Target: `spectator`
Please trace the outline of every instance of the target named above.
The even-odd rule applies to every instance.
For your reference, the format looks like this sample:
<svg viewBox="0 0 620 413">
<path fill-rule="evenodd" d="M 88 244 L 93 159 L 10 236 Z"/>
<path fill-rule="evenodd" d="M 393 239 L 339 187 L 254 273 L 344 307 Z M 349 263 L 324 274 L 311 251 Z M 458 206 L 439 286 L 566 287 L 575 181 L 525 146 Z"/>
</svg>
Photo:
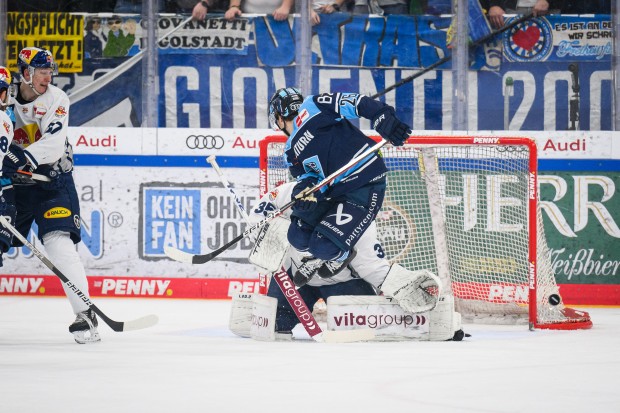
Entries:
<svg viewBox="0 0 620 413">
<path fill-rule="evenodd" d="M 559 9 L 550 9 L 550 2 L 547 0 L 488 0 L 488 7 L 482 6 L 488 10 L 488 16 L 490 23 L 496 28 L 501 28 L 504 24 L 504 14 L 518 14 L 523 15 L 531 13 L 535 16 L 538 16 L 550 13 L 555 14 L 559 14 Z"/>
<path fill-rule="evenodd" d="M 122 21 L 119 16 L 113 15 L 107 22 L 108 27 L 107 42 L 102 53 L 104 57 L 115 57 L 126 56 L 128 52 L 135 40 L 135 34 L 137 26 L 137 22 L 133 19 L 129 19 L 123 24 L 124 32 L 121 28 Z"/>
<path fill-rule="evenodd" d="M 231 0 L 228 9 L 225 14 L 226 19 L 231 20 L 242 15 L 242 13 L 267 14 L 271 14 L 275 20 L 280 21 L 286 20 L 291 12 L 293 11 L 294 4 L 294 0 L 243 0 L 243 8 L 240 0 Z"/>
<path fill-rule="evenodd" d="M 408 4 L 407 0 L 355 0 L 355 5 L 353 11 L 354 14 L 375 14 L 379 15 L 402 14 L 408 14 Z"/>
<path fill-rule="evenodd" d="M 204 20 L 208 12 L 217 13 L 225 13 L 228 7 L 228 0 L 220 0 L 200 1 L 197 3 L 193 0 L 175 0 L 172 9 L 167 10 L 170 12 L 179 13 L 186 13 L 191 12 L 194 20 Z"/>
<path fill-rule="evenodd" d="M 114 8 L 114 13 L 138 14 L 142 14 L 142 0 L 116 0 L 116 4 Z M 156 12 L 164 11 L 164 0 L 157 0 L 157 5 Z"/>
<path fill-rule="evenodd" d="M 8 0 L 7 5 L 7 11 L 12 12 L 72 12 L 72 0 L 51 1 L 47 0 Z"/>
<path fill-rule="evenodd" d="M 107 40 L 102 31 L 101 19 L 98 17 L 92 17 L 87 19 L 86 23 L 84 40 L 85 58 L 98 58 L 102 57 L 103 47 Z"/>
<path fill-rule="evenodd" d="M 566 0 L 558 3 L 562 14 L 611 14 L 611 0 Z"/>
</svg>

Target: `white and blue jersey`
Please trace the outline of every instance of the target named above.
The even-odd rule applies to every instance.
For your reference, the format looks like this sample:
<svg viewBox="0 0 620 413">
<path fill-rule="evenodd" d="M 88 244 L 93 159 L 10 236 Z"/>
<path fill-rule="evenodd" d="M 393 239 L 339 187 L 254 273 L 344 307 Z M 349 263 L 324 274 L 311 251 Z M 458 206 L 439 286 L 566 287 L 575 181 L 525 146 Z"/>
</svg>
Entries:
<svg viewBox="0 0 620 413">
<path fill-rule="evenodd" d="M 381 102 L 356 93 L 326 93 L 306 97 L 298 111 L 298 116 L 293 119 L 293 130 L 285 145 L 285 161 L 293 177 L 299 180 L 309 177 L 315 177 L 321 180 L 340 168 L 353 158 L 376 143 L 351 123 L 348 119 L 366 118 L 372 120 L 386 105 Z M 376 183 L 384 177 L 387 171 L 385 164 L 380 156 L 373 154 L 338 178 L 329 190 L 329 197 L 335 197 L 371 183 Z"/>
</svg>

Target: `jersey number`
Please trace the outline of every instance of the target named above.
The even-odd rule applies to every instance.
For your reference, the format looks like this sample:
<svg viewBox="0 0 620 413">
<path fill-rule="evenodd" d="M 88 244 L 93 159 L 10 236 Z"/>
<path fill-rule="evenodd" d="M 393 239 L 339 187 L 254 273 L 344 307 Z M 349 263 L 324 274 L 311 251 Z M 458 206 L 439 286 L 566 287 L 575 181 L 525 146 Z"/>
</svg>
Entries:
<svg viewBox="0 0 620 413">
<path fill-rule="evenodd" d="M 49 124 L 47 128 L 44 133 L 54 134 L 58 132 L 58 131 L 62 129 L 62 123 L 60 122 L 54 122 L 50 124 Z"/>
</svg>

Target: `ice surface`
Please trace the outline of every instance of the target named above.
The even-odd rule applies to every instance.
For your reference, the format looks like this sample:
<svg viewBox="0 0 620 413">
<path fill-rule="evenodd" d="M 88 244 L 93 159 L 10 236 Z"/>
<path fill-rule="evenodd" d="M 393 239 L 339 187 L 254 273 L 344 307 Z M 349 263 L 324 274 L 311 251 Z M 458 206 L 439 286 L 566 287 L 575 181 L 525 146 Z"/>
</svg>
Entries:
<svg viewBox="0 0 620 413">
<path fill-rule="evenodd" d="M 472 337 L 462 342 L 416 342 L 325 344 L 307 340 L 268 343 L 235 337 L 227 328 L 230 301 L 160 299 L 94 298 L 95 303 L 111 318 L 124 322 L 153 312 L 160 317 L 160 324 L 147 330 L 116 333 L 100 322 L 101 344 L 77 345 L 66 329 L 74 318 L 66 298 L 0 297 L 0 413 L 140 412 L 245 412 L 344 412 L 620 412 L 620 308 L 589 309 L 595 325 L 592 330 L 566 332 L 560 331 L 528 331 L 525 326 L 465 326 Z"/>
</svg>

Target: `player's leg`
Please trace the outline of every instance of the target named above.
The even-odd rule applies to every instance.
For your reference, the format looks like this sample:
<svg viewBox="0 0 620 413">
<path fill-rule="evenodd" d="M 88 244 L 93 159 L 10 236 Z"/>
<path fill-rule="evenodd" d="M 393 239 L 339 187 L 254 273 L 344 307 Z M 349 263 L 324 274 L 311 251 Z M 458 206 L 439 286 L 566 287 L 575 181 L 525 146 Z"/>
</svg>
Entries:
<svg viewBox="0 0 620 413">
<path fill-rule="evenodd" d="M 385 191 L 385 185 L 381 183 L 363 187 L 336 199 L 329 210 L 325 213 L 312 234 L 309 241 L 308 250 L 313 256 L 327 262 L 326 266 L 319 271 L 319 275 L 325 278 L 331 277 L 347 266 L 355 256 L 354 247 L 371 225 L 383 203 Z"/>
<path fill-rule="evenodd" d="M 61 174 L 54 184 L 54 189 L 49 190 L 34 186 L 31 190 L 35 192 L 39 200 L 35 208 L 34 218 L 38 226 L 38 235 L 44 246 L 50 260 L 71 282 L 85 294 L 88 295 L 88 283 L 84 267 L 77 251 L 75 244 L 81 241 L 80 225 L 80 211 L 79 202 L 72 174 Z M 64 290 L 75 314 L 76 318 L 69 328 L 76 341 L 81 344 L 100 341 L 97 329 L 98 322 L 95 313 L 75 294 L 63 283 Z"/>
</svg>

